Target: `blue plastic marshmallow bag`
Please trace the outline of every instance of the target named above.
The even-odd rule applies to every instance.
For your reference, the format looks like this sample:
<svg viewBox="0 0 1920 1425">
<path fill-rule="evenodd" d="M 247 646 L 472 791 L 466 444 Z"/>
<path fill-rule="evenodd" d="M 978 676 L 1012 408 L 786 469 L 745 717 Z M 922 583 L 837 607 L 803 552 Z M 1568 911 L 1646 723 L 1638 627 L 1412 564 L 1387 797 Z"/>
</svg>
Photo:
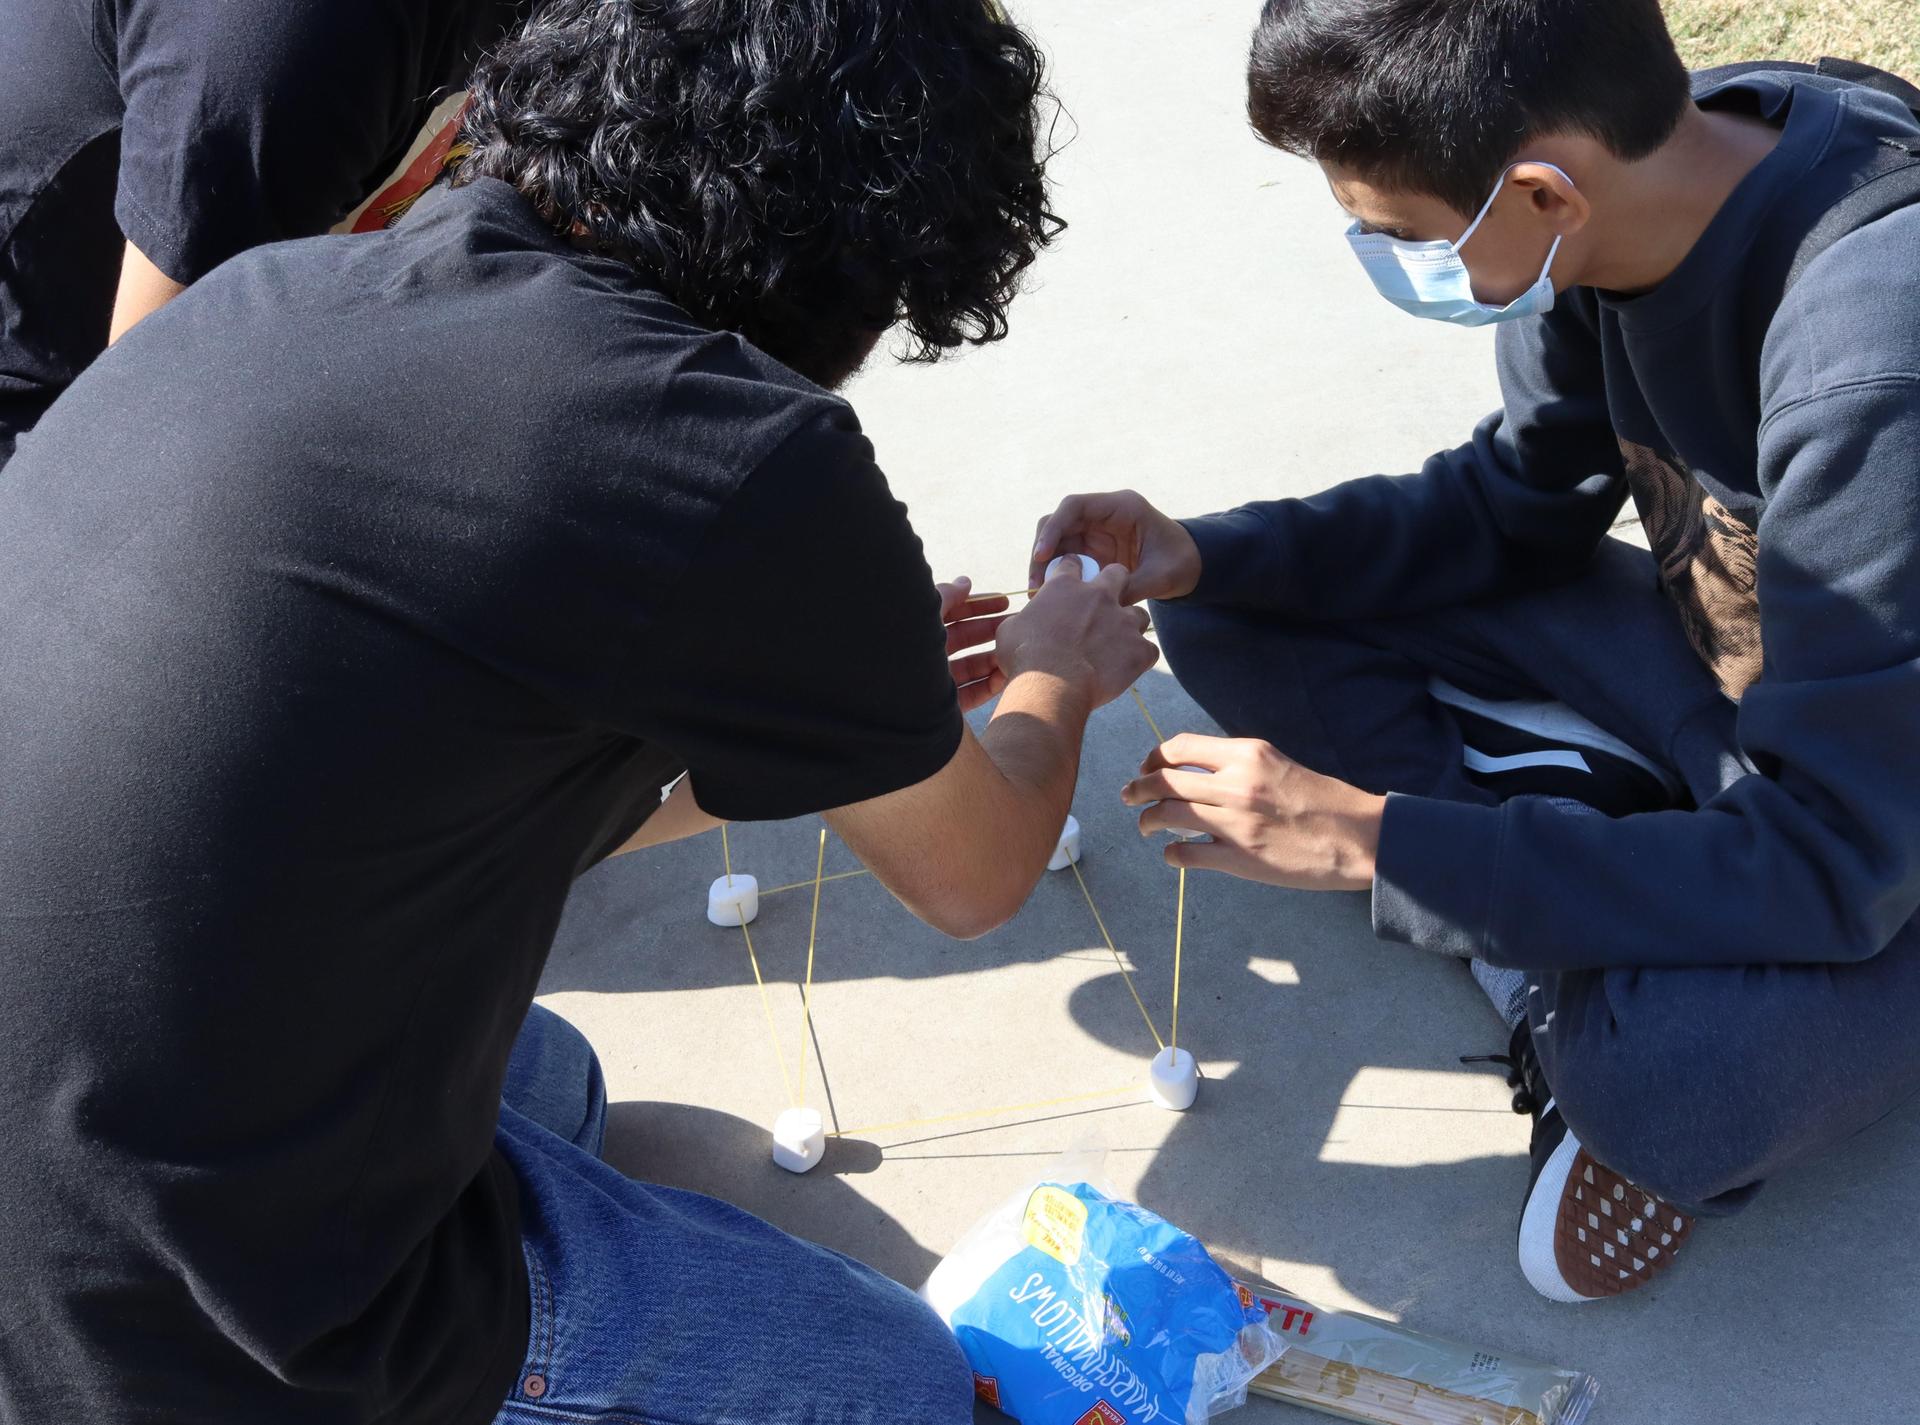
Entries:
<svg viewBox="0 0 1920 1425">
<path fill-rule="evenodd" d="M 971 1365 L 980 1398 L 1028 1425 L 1196 1425 L 1245 1401 L 1248 1383 L 1285 1350 L 1259 1303 L 1230 1280 L 1196 1239 L 1138 1205 L 1117 1200 L 1085 1182 L 1044 1181 L 1016 1195 L 972 1229 L 929 1279 L 921 1294 L 950 1326 Z"/>
</svg>

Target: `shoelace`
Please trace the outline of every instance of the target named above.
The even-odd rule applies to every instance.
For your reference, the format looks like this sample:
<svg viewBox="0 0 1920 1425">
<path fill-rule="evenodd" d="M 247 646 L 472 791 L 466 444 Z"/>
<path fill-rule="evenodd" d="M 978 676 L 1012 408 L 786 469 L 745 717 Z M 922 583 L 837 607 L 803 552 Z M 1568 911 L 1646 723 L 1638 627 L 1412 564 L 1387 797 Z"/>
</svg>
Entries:
<svg viewBox="0 0 1920 1425">
<path fill-rule="evenodd" d="M 1459 1056 L 1461 1064 L 1496 1064 L 1506 1069 L 1506 1084 L 1515 1089 L 1511 1102 L 1513 1111 L 1520 1115 L 1539 1115 L 1551 1097 L 1532 1041 L 1529 1023 L 1523 1019 L 1514 1029 L 1507 1054 Z"/>
</svg>

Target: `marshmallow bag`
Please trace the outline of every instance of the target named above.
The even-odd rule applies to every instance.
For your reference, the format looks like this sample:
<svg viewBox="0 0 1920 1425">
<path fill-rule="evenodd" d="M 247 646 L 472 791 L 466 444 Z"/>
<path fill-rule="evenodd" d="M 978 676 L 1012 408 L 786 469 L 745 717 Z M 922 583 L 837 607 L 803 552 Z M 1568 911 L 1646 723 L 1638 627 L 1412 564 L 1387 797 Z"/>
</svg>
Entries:
<svg viewBox="0 0 1920 1425">
<path fill-rule="evenodd" d="M 1196 1425 L 1245 1401 L 1249 1382 L 1286 1350 L 1258 1300 L 1223 1273 L 1198 1241 L 1156 1215 L 1083 1181 L 1064 1177 L 1033 1182 L 976 1225 L 936 1270 L 920 1293 L 952 1329 L 972 1368 L 979 1397 L 1027 1425 Z"/>
</svg>

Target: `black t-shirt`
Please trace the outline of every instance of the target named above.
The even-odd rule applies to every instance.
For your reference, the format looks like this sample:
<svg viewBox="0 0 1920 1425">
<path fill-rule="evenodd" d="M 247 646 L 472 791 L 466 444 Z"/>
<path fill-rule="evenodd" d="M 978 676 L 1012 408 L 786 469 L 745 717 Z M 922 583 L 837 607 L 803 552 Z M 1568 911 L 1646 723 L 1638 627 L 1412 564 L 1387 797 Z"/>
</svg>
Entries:
<svg viewBox="0 0 1920 1425">
<path fill-rule="evenodd" d="M 711 813 L 748 820 L 805 814 L 916 784 L 949 762 L 962 733 L 927 563 L 849 408 L 734 336 L 705 330 L 620 265 L 559 243 L 503 183 L 433 191 L 393 230 L 261 247 L 223 266 L 103 355 L 52 409 L 0 481 L 0 1086 L 0 1421 L 486 1422 L 523 1355 L 526 1310 L 513 1177 L 491 1145 L 504 1066 L 574 878 L 638 827 L 682 768 Z"/>
<path fill-rule="evenodd" d="M 325 232 L 395 170 L 433 111 L 436 92 L 462 83 L 482 48 L 500 38 L 516 14 L 515 0 L 274 0 L 268 4 L 210 0 L 0 0 L 0 459 L 105 344 L 124 240 L 130 240 L 172 279 L 189 284 L 232 255 L 264 242 Z"/>
</svg>

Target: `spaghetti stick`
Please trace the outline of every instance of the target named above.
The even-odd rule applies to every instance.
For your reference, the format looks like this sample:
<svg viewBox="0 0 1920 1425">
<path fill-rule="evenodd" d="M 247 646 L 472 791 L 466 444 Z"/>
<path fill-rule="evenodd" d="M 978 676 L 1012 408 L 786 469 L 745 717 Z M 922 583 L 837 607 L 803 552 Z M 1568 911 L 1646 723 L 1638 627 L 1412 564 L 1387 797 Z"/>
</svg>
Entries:
<svg viewBox="0 0 1920 1425">
<path fill-rule="evenodd" d="M 779 893 L 806 888 L 815 884 L 814 880 L 810 879 L 765 889 L 760 892 L 762 898 Z M 827 875 L 819 879 L 824 883 L 870 875 L 870 871 L 864 868 Z"/>
<path fill-rule="evenodd" d="M 1136 685 L 1128 688 L 1154 736 L 1157 743 L 1164 743 L 1166 739 L 1153 716 L 1148 708 Z"/>
<path fill-rule="evenodd" d="M 863 1125 L 851 1128 L 834 1130 L 833 1137 L 860 1137 L 984 1118 L 1005 1116 L 1103 1099 L 1119 1098 L 1137 1093 L 1137 1086 L 1131 1085 L 1121 1088 L 1080 1093 L 1017 1104 L 1003 1105 L 916 1119 Z"/>
<path fill-rule="evenodd" d="M 1184 918 L 1184 901 L 1187 871 L 1184 866 L 1179 869 L 1174 954 L 1174 967 L 1170 1031 L 1168 1041 L 1168 1048 L 1177 1050 Z"/>
<path fill-rule="evenodd" d="M 746 943 L 751 965 L 762 1003 L 770 1039 L 780 1068 L 782 1078 L 789 1100 L 798 1105 L 781 1042 L 778 1036 L 770 1001 L 750 932 L 744 919 L 740 924 Z"/>
<path fill-rule="evenodd" d="M 1158 1049 L 1164 1049 L 1167 1043 L 1162 1039 L 1133 982 L 1133 976 L 1117 948 L 1089 888 L 1076 863 L 1069 861 L 1069 868 L 1073 871 L 1088 906 L 1129 992 L 1140 1012 Z"/>
<path fill-rule="evenodd" d="M 988 592 L 969 594 L 968 603 L 1002 599 L 1010 599 L 1019 597 L 1030 598 L 1040 592 L 1039 586 L 1021 591 Z"/>
<path fill-rule="evenodd" d="M 797 1106 L 805 1107 L 807 1051 L 811 1033 L 810 1003 L 825 846 L 827 832 L 824 826 L 820 832 L 815 875 L 813 883 L 813 901 L 803 993 L 803 1021 L 799 1065 Z"/>
</svg>

